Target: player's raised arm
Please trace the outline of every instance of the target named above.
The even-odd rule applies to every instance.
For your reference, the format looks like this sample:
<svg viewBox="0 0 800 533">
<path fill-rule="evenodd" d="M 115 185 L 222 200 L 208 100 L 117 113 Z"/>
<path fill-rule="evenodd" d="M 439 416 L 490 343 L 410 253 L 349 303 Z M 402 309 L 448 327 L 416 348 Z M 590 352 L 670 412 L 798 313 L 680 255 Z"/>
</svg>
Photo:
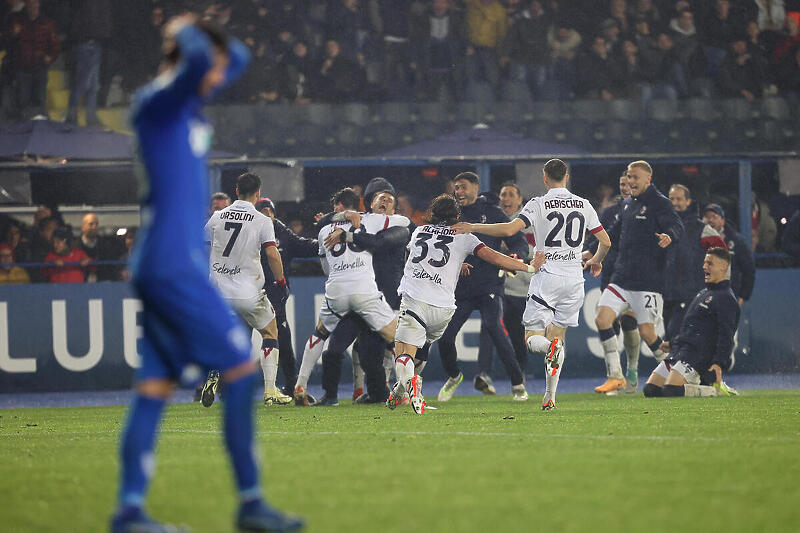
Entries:
<svg viewBox="0 0 800 533">
<path fill-rule="evenodd" d="M 477 233 L 497 237 L 509 237 L 522 230 L 527 226 L 521 218 L 517 218 L 509 222 L 492 224 L 477 224 L 464 222 L 460 222 L 450 227 L 458 234 Z"/>
<path fill-rule="evenodd" d="M 530 265 L 520 260 L 509 257 L 492 249 L 487 246 L 480 246 L 476 253 L 479 258 L 500 268 L 510 271 L 523 271 L 531 273 L 536 273 L 545 261 L 545 257 L 543 252 L 537 252 L 535 257 Z"/>
</svg>

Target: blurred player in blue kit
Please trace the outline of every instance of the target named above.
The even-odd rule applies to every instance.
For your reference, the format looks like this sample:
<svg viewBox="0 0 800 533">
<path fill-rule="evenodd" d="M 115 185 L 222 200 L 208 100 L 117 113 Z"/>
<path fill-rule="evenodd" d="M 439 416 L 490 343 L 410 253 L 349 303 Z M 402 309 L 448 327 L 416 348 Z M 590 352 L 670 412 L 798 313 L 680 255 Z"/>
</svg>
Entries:
<svg viewBox="0 0 800 533">
<path fill-rule="evenodd" d="M 131 261 L 132 282 L 143 305 L 142 323 L 144 332 L 141 344 L 142 363 L 136 379 L 136 390 L 121 437 L 120 456 L 121 472 L 118 508 L 111 521 L 111 533 L 168 533 L 182 530 L 156 522 L 142 510 L 154 463 L 152 450 L 165 403 L 187 366 L 194 364 L 204 369 L 220 369 L 225 385 L 224 438 L 233 466 L 240 504 L 236 520 L 240 531 L 296 531 L 304 524 L 270 507 L 263 498 L 254 443 L 253 392 L 257 379 L 258 364 L 250 359 L 250 337 L 210 283 L 204 237 L 208 193 L 205 157 L 210 147 L 211 127 L 200 113 L 203 103 L 241 74 L 249 60 L 249 53 L 240 42 L 226 37 L 219 29 L 188 14 L 173 18 L 164 29 L 164 61 L 160 75 L 136 94 L 131 114 L 147 179 L 142 212 L 142 228 Z"/>
</svg>

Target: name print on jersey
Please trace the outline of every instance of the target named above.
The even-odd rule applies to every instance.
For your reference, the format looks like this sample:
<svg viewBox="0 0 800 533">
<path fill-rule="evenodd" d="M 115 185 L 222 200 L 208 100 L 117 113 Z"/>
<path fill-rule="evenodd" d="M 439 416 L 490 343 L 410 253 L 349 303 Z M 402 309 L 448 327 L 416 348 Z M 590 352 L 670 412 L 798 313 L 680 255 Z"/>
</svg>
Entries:
<svg viewBox="0 0 800 533">
<path fill-rule="evenodd" d="M 573 198 L 571 199 L 558 199 L 546 200 L 544 203 L 545 209 L 582 209 L 584 206 L 583 200 Z"/>
<path fill-rule="evenodd" d="M 250 221 L 254 220 L 254 215 L 250 213 L 247 213 L 239 211 L 221 211 L 219 216 L 221 220 L 233 220 Z"/>
</svg>

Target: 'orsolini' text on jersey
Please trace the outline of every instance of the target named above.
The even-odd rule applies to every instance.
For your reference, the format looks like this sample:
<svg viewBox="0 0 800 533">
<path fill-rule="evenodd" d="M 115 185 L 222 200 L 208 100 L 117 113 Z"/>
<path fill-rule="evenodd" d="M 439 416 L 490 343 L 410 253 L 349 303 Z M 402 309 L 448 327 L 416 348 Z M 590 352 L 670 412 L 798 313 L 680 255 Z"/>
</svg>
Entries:
<svg viewBox="0 0 800 533">
<path fill-rule="evenodd" d="M 446 225 L 425 225 L 417 228 L 412 235 L 408 248 L 410 253 L 406 263 L 398 294 L 407 295 L 418 301 L 442 308 L 455 308 L 455 289 L 458 282 L 462 264 L 468 255 L 475 254 L 485 244 L 472 234 L 457 234 Z"/>
<path fill-rule="evenodd" d="M 593 234 L 603 230 L 596 212 L 589 201 L 573 194 L 564 188 L 553 188 L 548 191 L 546 195 L 530 199 L 517 217 L 525 222 L 526 227 L 533 226 L 537 251 L 543 251 L 546 256 L 546 261 L 541 270 L 557 275 L 582 278 L 581 255 L 586 229 Z"/>
<path fill-rule="evenodd" d="M 264 286 L 265 277 L 260 258 L 261 247 L 275 245 L 276 241 L 273 223 L 270 218 L 257 211 L 252 203 L 238 200 L 229 206 L 212 214 L 205 227 L 206 239 L 211 243 L 210 262 L 210 277 L 225 298 L 246 299 L 256 297 Z"/>
</svg>

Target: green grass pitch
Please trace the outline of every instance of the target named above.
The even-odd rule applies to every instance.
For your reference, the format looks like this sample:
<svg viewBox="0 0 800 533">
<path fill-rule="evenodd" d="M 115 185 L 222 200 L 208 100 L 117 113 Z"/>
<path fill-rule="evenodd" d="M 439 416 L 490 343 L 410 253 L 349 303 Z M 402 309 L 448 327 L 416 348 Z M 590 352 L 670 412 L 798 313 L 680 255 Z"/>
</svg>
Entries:
<svg viewBox="0 0 800 533">
<path fill-rule="evenodd" d="M 560 395 L 558 410 L 542 413 L 536 400 L 516 404 L 508 397 L 458 397 L 419 417 L 408 406 L 393 412 L 382 406 L 352 406 L 347 402 L 336 408 L 258 407 L 259 439 L 265 489 L 273 504 L 307 517 L 309 532 L 620 532 L 800 531 L 800 390 L 784 391 L 749 391 L 737 398 L 654 399 L 573 394 Z M 4 532 L 105 532 L 116 492 L 118 431 L 125 407 L 3 410 L 0 415 L 0 528 Z M 210 409 L 184 404 L 168 409 L 157 454 L 157 471 L 148 500 L 148 509 L 157 519 L 190 525 L 195 533 L 232 531 L 233 485 L 219 430 L 219 404 Z"/>
</svg>

